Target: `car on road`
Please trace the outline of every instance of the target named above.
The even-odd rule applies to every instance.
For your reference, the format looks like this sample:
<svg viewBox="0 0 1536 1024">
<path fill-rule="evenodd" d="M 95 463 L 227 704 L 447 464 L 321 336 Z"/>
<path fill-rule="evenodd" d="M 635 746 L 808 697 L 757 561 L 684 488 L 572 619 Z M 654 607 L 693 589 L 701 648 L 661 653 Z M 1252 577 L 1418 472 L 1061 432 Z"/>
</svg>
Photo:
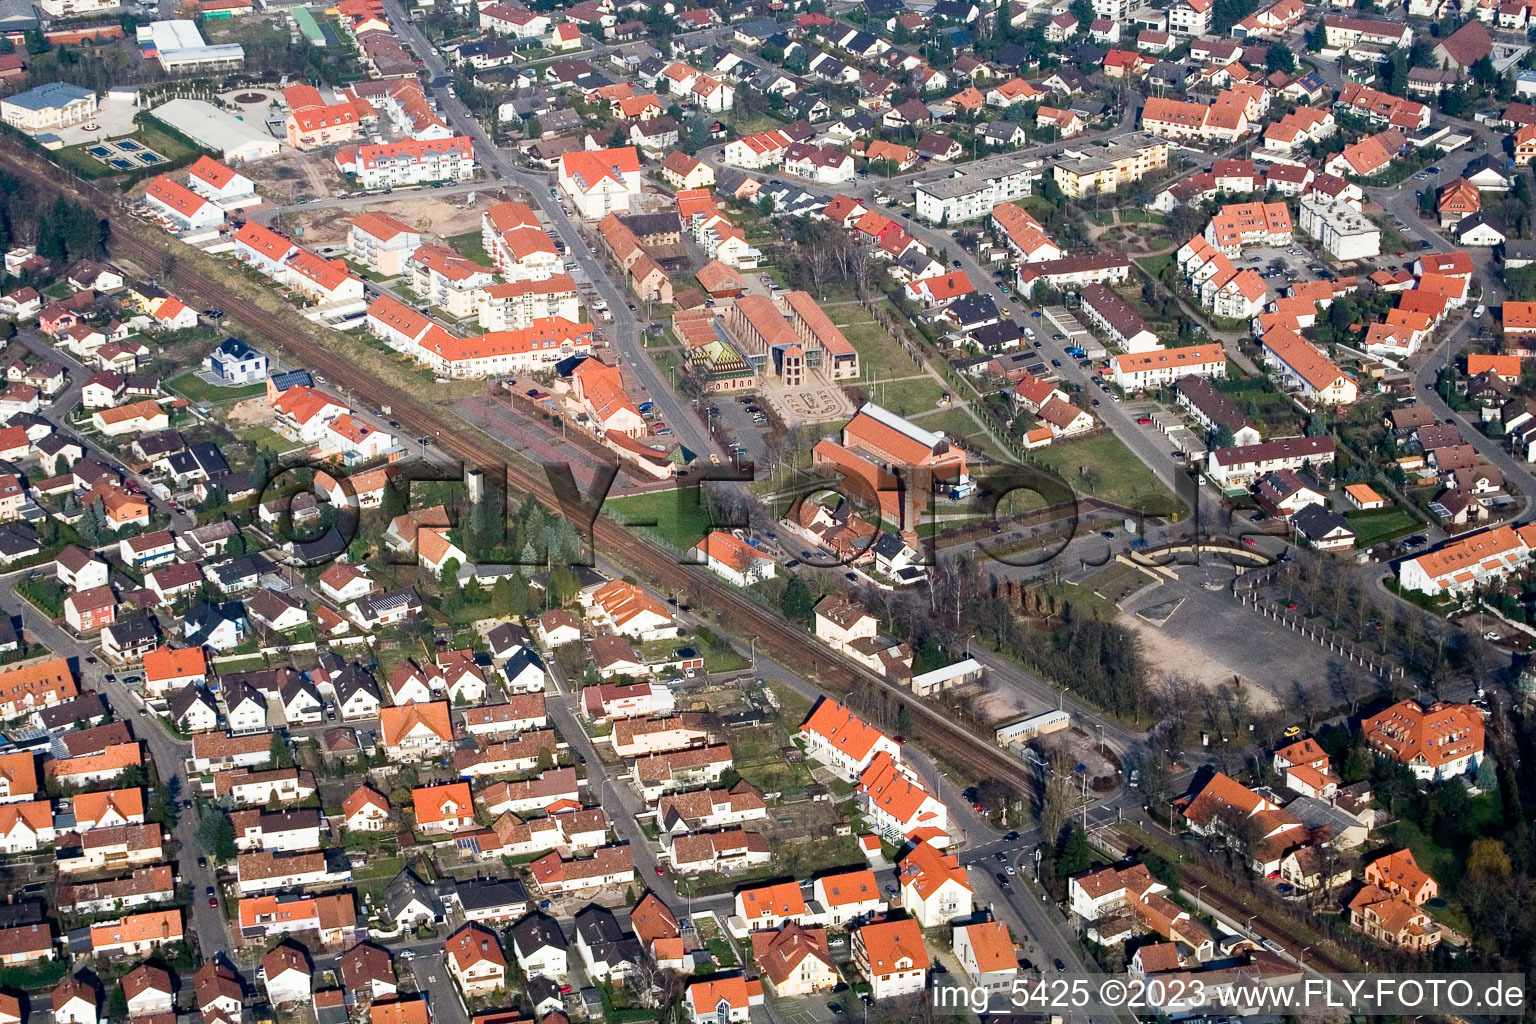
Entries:
<svg viewBox="0 0 1536 1024">
<path fill-rule="evenodd" d="M 845 1014 L 845 1011 L 841 1004 L 836 1002 L 831 1002 L 827 1004 L 828 1010 L 835 1016 L 841 1016 Z"/>
<path fill-rule="evenodd" d="M 655 873 L 657 877 L 665 877 L 664 869 L 659 865 L 655 865 Z"/>
<path fill-rule="evenodd" d="M 1426 535 L 1418 534 L 1408 537 L 1404 542 L 1406 546 L 1411 547 L 1421 546 L 1427 543 L 1428 539 Z"/>
<path fill-rule="evenodd" d="M 1007 863 L 1007 856 L 1005 852 L 1001 851 L 997 851 L 994 855 L 995 860 L 999 863 Z"/>
<path fill-rule="evenodd" d="M 1018 840 L 1020 834 L 1016 831 L 1010 831 L 1003 836 L 1003 840 L 1011 842 Z"/>
<path fill-rule="evenodd" d="M 1011 876 L 1016 874 L 1016 869 L 1013 864 L 1009 864 L 1006 868 L 1007 874 Z"/>
<path fill-rule="evenodd" d="M 720 465 L 720 459 L 718 455 L 719 454 L 711 453 L 709 457 L 709 460 L 711 464 L 716 466 Z"/>
<path fill-rule="evenodd" d="M 1256 540 L 1252 537 L 1246 536 L 1242 538 L 1242 543 L 1247 546 L 1257 546 Z"/>
<path fill-rule="evenodd" d="M 857 574 L 853 572 L 845 572 L 845 578 L 851 582 L 857 582 L 858 578 Z"/>
<path fill-rule="evenodd" d="M 1052 359 L 1050 364 L 1054 367 L 1059 368 L 1063 365 L 1059 359 Z"/>
<path fill-rule="evenodd" d="M 415 949 L 408 948 L 399 952 L 399 959 L 406 961 L 414 960 L 419 955 Z"/>
<path fill-rule="evenodd" d="M 1473 311 L 1472 316 L 1475 319 L 1480 318 L 1486 314 L 1487 310 L 1486 305 L 1479 304 Z"/>
<path fill-rule="evenodd" d="M 1058 973 L 1066 971 L 1066 966 L 1063 960 L 1057 958 L 1054 962 L 1054 967 Z"/>
<path fill-rule="evenodd" d="M 1502 634 L 1493 630 L 1488 630 L 1483 635 L 1483 639 L 1490 641 L 1498 641 L 1502 639 Z"/>
<path fill-rule="evenodd" d="M 996 872 L 995 877 L 1000 886 L 1010 886 L 1011 884 L 1007 875 L 1003 872 Z"/>
<path fill-rule="evenodd" d="M 962 267 L 962 261 L 957 259 L 957 260 L 952 261 L 952 266 L 957 269 Z"/>
<path fill-rule="evenodd" d="M 1113 530 L 1105 530 L 1101 532 L 1101 536 L 1107 539 L 1112 539 L 1116 536 Z"/>
</svg>

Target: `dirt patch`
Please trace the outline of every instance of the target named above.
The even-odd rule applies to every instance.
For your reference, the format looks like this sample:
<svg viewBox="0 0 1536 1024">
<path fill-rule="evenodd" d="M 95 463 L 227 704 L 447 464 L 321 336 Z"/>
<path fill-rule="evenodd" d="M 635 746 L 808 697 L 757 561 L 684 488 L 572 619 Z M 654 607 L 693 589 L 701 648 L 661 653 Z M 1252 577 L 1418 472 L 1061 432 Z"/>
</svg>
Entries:
<svg viewBox="0 0 1536 1024">
<path fill-rule="evenodd" d="M 242 173 L 251 178 L 258 191 L 268 203 L 279 206 L 292 205 L 300 194 L 328 195 L 332 186 L 340 186 L 340 176 L 330 155 L 322 152 L 306 152 L 284 149 L 278 155 L 248 164 L 242 169 Z"/>
<path fill-rule="evenodd" d="M 1033 712 L 1040 712 L 1042 708 L 1033 706 L 1016 691 L 1008 690 L 990 690 L 979 693 L 972 697 L 970 703 L 970 714 L 977 719 L 996 725 Z"/>
<path fill-rule="evenodd" d="M 1209 652 L 1178 640 L 1134 615 L 1122 613 L 1113 621 L 1135 632 L 1141 639 L 1144 659 L 1148 665 L 1177 665 L 1179 674 L 1195 685 L 1212 689 L 1231 684 L 1238 673 L 1228 666 L 1212 659 Z M 1259 713 L 1272 710 L 1279 705 L 1273 693 L 1253 680 L 1245 680 L 1245 687 L 1254 710 Z"/>
<path fill-rule="evenodd" d="M 239 402 L 229 408 L 225 414 L 227 420 L 231 425 L 248 427 L 253 426 L 263 426 L 271 423 L 271 406 L 265 397 L 256 397 Z"/>
<path fill-rule="evenodd" d="M 363 212 L 385 213 L 429 235 L 441 239 L 480 230 L 481 213 L 500 199 L 487 193 L 476 193 L 476 200 L 472 205 L 466 203 L 469 193 L 440 198 L 419 196 L 383 200 L 359 207 L 335 208 L 320 208 L 289 213 L 285 219 L 291 232 L 300 229 L 306 244 L 337 244 L 345 242 L 350 224 Z"/>
</svg>

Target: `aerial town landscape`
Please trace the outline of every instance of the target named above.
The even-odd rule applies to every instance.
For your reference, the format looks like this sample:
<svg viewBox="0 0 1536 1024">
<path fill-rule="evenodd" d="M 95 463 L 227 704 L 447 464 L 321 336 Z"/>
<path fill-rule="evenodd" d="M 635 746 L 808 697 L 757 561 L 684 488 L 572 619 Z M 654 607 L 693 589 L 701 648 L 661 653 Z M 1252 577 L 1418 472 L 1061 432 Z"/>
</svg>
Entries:
<svg viewBox="0 0 1536 1024">
<path fill-rule="evenodd" d="M 1536 2 L 1520 0 L 408 0 L 0 0 L 0 913 L 0 1024 L 892 1024 L 913 1021 L 1307 1021 L 1266 1001 L 1190 1004 L 1175 989 L 1361 974 L 1526 976 L 1536 958 Z M 1139 985 L 1136 1004 L 1093 1008 L 1028 998 L 1046 985 L 1107 978 Z"/>
</svg>

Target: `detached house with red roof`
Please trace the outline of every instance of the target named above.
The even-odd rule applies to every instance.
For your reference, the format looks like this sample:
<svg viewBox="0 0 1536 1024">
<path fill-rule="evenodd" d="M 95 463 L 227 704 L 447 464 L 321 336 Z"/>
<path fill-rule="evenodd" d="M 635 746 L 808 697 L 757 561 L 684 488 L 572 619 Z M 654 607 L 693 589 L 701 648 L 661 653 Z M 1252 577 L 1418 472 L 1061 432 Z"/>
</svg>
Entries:
<svg viewBox="0 0 1536 1024">
<path fill-rule="evenodd" d="M 203 196 L 161 174 L 154 178 L 146 189 L 144 197 L 146 204 L 159 215 L 170 221 L 178 231 L 193 231 L 216 227 L 224 223 L 225 211 Z"/>
<path fill-rule="evenodd" d="M 261 200 L 256 195 L 254 183 L 248 178 L 209 156 L 203 155 L 188 170 L 188 187 L 226 209 L 238 208 Z"/>
<path fill-rule="evenodd" d="M 900 761 L 901 749 L 898 744 L 836 701 L 825 697 L 817 703 L 798 734 L 805 741 L 807 755 L 825 765 L 845 781 L 854 782 L 883 752 L 891 761 Z"/>
<path fill-rule="evenodd" d="M 898 846 L 909 841 L 923 841 L 941 849 L 949 845 L 947 807 L 929 792 L 914 771 L 881 751 L 860 775 L 856 796 L 869 828 Z"/>
<path fill-rule="evenodd" d="M 278 431 L 303 442 L 314 444 L 323 440 L 332 421 L 350 412 L 348 408 L 328 395 L 308 386 L 299 385 L 282 392 L 273 404 L 274 418 Z"/>
<path fill-rule="evenodd" d="M 637 150 L 633 147 L 623 147 L 615 149 L 575 151 L 561 155 L 557 186 L 571 201 L 577 212 L 587 221 L 600 221 L 610 213 L 629 211 L 631 201 L 641 192 L 641 175 Z"/>
<path fill-rule="evenodd" d="M 710 569 L 736 586 L 747 587 L 776 576 L 776 562 L 744 540 L 723 531 L 713 531 L 692 549 L 699 554 Z"/>
<path fill-rule="evenodd" d="M 685 1005 L 692 1024 L 740 1024 L 749 1020 L 751 1007 L 761 1005 L 764 999 L 762 979 L 749 980 L 739 974 L 713 977 L 689 985 L 685 995 Z"/>
<path fill-rule="evenodd" d="M 954 855 L 945 853 L 930 842 L 924 841 L 918 843 L 899 864 L 898 873 L 902 907 L 924 928 L 941 927 L 958 918 L 969 917 L 973 911 L 974 892 L 969 882 L 967 870 Z"/>
<path fill-rule="evenodd" d="M 1471 705 L 1436 703 L 1426 708 L 1414 701 L 1403 701 L 1362 722 L 1362 731 L 1368 744 L 1374 751 L 1407 766 L 1418 778 L 1430 781 L 1442 781 L 1475 771 L 1483 756 L 1485 730 L 1481 713 Z"/>
<path fill-rule="evenodd" d="M 1305 825 L 1269 799 L 1245 787 L 1221 773 L 1215 773 L 1184 806 L 1183 813 L 1191 831 L 1203 836 L 1220 836 L 1240 845 L 1253 871 L 1263 874 L 1278 870 L 1285 855 L 1294 848 L 1311 844 L 1311 836 Z"/>
<path fill-rule="evenodd" d="M 930 959 L 924 943 L 922 927 L 917 920 L 907 918 L 870 924 L 854 930 L 852 944 L 853 962 L 869 981 L 873 1000 L 882 1001 L 922 993 L 925 989 Z"/>
</svg>

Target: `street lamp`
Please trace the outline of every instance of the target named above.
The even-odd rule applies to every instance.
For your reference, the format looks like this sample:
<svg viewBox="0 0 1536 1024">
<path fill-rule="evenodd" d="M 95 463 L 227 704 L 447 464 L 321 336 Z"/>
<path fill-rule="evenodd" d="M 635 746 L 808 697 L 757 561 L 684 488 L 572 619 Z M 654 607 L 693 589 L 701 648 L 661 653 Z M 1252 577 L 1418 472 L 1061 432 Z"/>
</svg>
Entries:
<svg viewBox="0 0 1536 1024">
<path fill-rule="evenodd" d="M 967 637 L 965 644 L 965 654 L 968 659 L 970 657 L 969 646 L 970 641 L 975 638 L 976 634 L 972 634 Z"/>
<path fill-rule="evenodd" d="M 1064 700 L 1065 694 L 1069 689 L 1069 687 L 1063 686 L 1059 694 L 1058 710 L 1064 710 Z"/>
<path fill-rule="evenodd" d="M 755 672 L 755 645 L 759 638 L 755 636 L 750 637 L 751 645 L 751 667 Z"/>
</svg>

